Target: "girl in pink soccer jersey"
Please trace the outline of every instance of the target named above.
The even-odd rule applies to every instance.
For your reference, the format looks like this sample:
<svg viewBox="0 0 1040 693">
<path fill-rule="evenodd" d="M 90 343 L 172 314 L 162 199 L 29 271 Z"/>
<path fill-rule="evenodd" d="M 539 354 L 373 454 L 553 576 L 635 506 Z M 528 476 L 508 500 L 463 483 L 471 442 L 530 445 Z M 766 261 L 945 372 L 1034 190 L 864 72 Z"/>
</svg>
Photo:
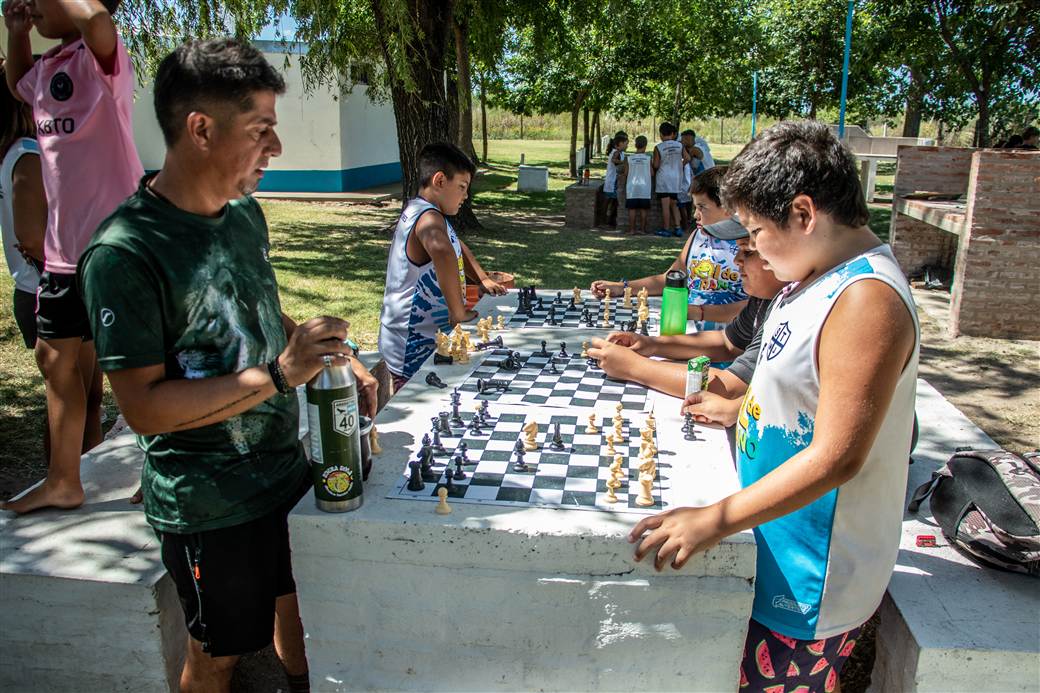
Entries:
<svg viewBox="0 0 1040 693">
<path fill-rule="evenodd" d="M 4 4 L 4 20 L 9 33 L 6 72 L 7 83 L 13 94 L 33 107 L 49 214 L 44 243 L 45 264 L 37 294 L 36 318 L 37 324 L 36 358 L 45 377 L 51 445 L 48 476 L 42 484 L 0 507 L 22 514 L 46 506 L 73 508 L 83 503 L 84 494 L 79 474 L 81 453 L 100 443 L 100 397 L 89 396 L 100 375 L 87 316 L 76 279 L 77 262 L 95 230 L 136 188 L 143 171 L 133 140 L 132 105 L 134 78 L 128 54 L 118 36 L 112 16 L 120 0 L 8 0 Z M 43 37 L 62 41 L 34 63 L 30 43 L 30 32 L 34 27 Z"/>
</svg>

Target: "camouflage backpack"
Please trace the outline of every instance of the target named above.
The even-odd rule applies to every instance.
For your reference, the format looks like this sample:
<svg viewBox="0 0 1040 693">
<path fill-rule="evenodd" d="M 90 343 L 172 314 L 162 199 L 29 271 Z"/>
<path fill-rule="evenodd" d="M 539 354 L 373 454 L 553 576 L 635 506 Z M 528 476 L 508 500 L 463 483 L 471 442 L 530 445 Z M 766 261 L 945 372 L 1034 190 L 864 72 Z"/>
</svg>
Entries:
<svg viewBox="0 0 1040 693">
<path fill-rule="evenodd" d="M 916 489 L 909 506 L 910 512 L 916 512 L 923 500 L 929 496 L 931 511 L 950 544 L 981 565 L 1040 577 L 1040 453 L 1034 452 L 1020 455 L 1002 450 L 958 450 L 946 465 L 933 473 L 931 480 Z"/>
</svg>

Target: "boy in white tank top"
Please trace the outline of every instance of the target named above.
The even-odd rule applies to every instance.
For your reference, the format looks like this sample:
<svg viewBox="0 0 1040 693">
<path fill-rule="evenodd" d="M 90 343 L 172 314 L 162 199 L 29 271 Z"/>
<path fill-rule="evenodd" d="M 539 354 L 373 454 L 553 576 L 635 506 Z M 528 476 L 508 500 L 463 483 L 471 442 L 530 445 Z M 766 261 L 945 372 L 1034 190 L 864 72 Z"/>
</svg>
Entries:
<svg viewBox="0 0 1040 693">
<path fill-rule="evenodd" d="M 875 612 L 888 583 L 898 552 L 912 428 L 919 347 L 919 328 L 909 287 L 890 250 L 870 230 L 855 157 L 819 122 L 782 122 L 752 141 L 730 165 L 722 185 L 722 203 L 737 213 L 751 234 L 751 243 L 780 280 L 792 283 L 776 300 L 763 328 L 761 352 L 736 424 L 737 466 L 743 490 L 709 507 L 676 509 L 640 521 L 630 535 L 638 560 L 653 554 L 658 570 L 668 563 L 678 570 L 694 554 L 741 530 L 754 528 L 758 549 L 755 599 L 739 684 L 756 691 L 782 683 L 788 690 L 835 691 L 842 665 L 854 648 L 861 624 Z"/>
<path fill-rule="evenodd" d="M 677 128 L 666 121 L 659 126 L 661 141 L 654 149 L 652 166 L 656 174 L 655 189 L 662 208 L 662 228 L 655 233 L 659 236 L 683 236 L 678 208 L 678 196 L 683 183 L 683 168 L 689 161 L 689 156 L 677 138 Z"/>
<path fill-rule="evenodd" d="M 434 351 L 434 337 L 438 330 L 447 333 L 455 324 L 476 320 L 478 313 L 465 307 L 465 290 L 467 278 L 481 285 L 484 292 L 500 295 L 506 290 L 489 278 L 468 248 L 458 237 L 446 217 L 456 214 L 469 193 L 469 186 L 476 167 L 458 147 L 444 142 L 425 146 L 419 156 L 420 189 L 418 196 L 408 201 L 397 224 L 389 255 L 378 345 L 380 353 L 393 377 L 395 392 L 403 386 Z"/>
</svg>

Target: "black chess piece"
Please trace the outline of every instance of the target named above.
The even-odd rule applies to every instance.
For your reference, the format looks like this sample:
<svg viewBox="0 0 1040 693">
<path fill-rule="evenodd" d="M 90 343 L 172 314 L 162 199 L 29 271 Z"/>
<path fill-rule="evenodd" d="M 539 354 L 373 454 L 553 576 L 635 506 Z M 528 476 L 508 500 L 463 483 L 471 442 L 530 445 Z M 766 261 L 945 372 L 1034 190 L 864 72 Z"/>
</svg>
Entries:
<svg viewBox="0 0 1040 693">
<path fill-rule="evenodd" d="M 519 438 L 514 446 L 514 452 L 516 456 L 516 460 L 513 467 L 514 471 L 525 472 L 529 471 L 529 467 L 524 460 L 524 456 L 525 452 L 523 442 Z"/>
<path fill-rule="evenodd" d="M 452 389 L 453 390 L 450 396 L 452 404 L 459 404 L 461 401 L 461 395 L 457 387 Z"/>
<path fill-rule="evenodd" d="M 487 382 L 482 378 L 477 378 L 477 390 L 479 394 L 485 394 L 488 389 Z"/>
<path fill-rule="evenodd" d="M 549 353 L 547 349 L 547 344 L 546 340 L 541 340 L 541 348 L 537 355 L 540 356 L 549 356 Z"/>
<path fill-rule="evenodd" d="M 540 296 L 537 300 L 537 308 L 539 311 L 544 310 L 544 305 L 543 300 Z"/>
<path fill-rule="evenodd" d="M 482 351 L 486 350 L 490 348 L 500 348 L 504 346 L 503 340 L 501 334 L 493 339 L 491 339 L 486 342 L 479 343 L 475 346 L 478 350 Z"/>
<path fill-rule="evenodd" d="M 648 326 L 648 320 L 644 320 L 641 325 L 640 334 L 644 336 L 650 336 Z"/>
<path fill-rule="evenodd" d="M 550 373 L 554 375 L 558 375 L 559 371 L 557 368 L 555 358 L 551 358 L 549 362 L 550 368 Z"/>
<path fill-rule="evenodd" d="M 554 450 L 561 451 L 565 449 L 565 445 L 561 435 L 560 424 L 561 423 L 557 422 L 554 425 L 554 429 L 552 439 L 550 443 L 550 448 Z"/>
<path fill-rule="evenodd" d="M 439 412 L 438 420 L 440 431 L 443 435 L 450 436 L 452 435 L 452 431 L 449 419 L 449 412 Z"/>
<path fill-rule="evenodd" d="M 461 441 L 457 447 L 457 451 L 464 464 L 472 462 L 467 458 L 468 449 L 468 445 L 465 441 Z"/>
<path fill-rule="evenodd" d="M 566 350 L 566 342 L 560 342 L 560 349 L 557 355 L 562 358 L 569 358 L 569 354 Z"/>
<path fill-rule="evenodd" d="M 455 491 L 455 486 L 453 482 L 453 476 L 450 464 L 446 464 L 443 473 L 444 481 L 443 486 L 447 489 L 449 494 Z"/>
<path fill-rule="evenodd" d="M 438 377 L 436 373 L 431 372 L 426 375 L 425 382 L 429 385 L 444 389 L 447 385 Z"/>
<path fill-rule="evenodd" d="M 684 425 L 682 431 L 684 434 L 684 440 L 689 441 L 693 441 L 697 440 L 692 414 L 686 412 L 685 416 Z"/>
<path fill-rule="evenodd" d="M 436 482 L 438 478 L 438 474 L 434 471 L 432 466 L 433 454 L 432 450 L 428 447 L 424 447 L 420 454 L 420 469 L 421 477 L 424 482 Z"/>
<path fill-rule="evenodd" d="M 459 402 L 453 401 L 452 404 L 452 409 L 450 421 L 451 426 L 456 427 L 463 427 L 465 423 L 461 416 Z"/>
<path fill-rule="evenodd" d="M 557 304 L 562 304 L 562 292 L 558 290 L 554 303 Z"/>
<path fill-rule="evenodd" d="M 463 471 L 463 462 L 461 456 L 456 456 L 454 461 L 455 463 L 455 470 L 453 476 L 453 480 L 463 480 L 467 478 L 467 474 Z"/>
<path fill-rule="evenodd" d="M 431 449 L 435 453 L 445 453 L 446 450 L 440 438 L 440 430 L 434 430 L 433 435 L 433 439 Z"/>
<path fill-rule="evenodd" d="M 483 436 L 484 433 L 480 426 L 479 418 L 475 416 L 470 420 L 470 425 L 468 431 L 470 435 L 475 436 Z"/>
<path fill-rule="evenodd" d="M 421 466 L 421 462 L 417 460 L 409 462 L 410 474 L 407 489 L 411 491 L 420 491 L 424 489 L 425 485 L 422 477 Z"/>
<path fill-rule="evenodd" d="M 489 411 L 489 404 L 487 400 L 482 400 L 480 406 L 480 412 L 485 421 L 487 417 L 490 416 Z"/>
</svg>

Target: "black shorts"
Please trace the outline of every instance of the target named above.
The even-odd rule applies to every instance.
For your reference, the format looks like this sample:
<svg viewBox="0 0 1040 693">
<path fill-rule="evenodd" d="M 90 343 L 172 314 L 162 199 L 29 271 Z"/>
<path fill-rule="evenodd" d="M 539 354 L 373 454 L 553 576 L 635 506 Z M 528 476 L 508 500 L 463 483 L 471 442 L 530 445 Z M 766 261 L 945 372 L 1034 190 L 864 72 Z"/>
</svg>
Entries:
<svg viewBox="0 0 1040 693">
<path fill-rule="evenodd" d="M 16 322 L 26 347 L 30 349 L 34 348 L 37 336 L 36 315 L 36 293 L 28 292 L 16 288 L 13 297 L 13 311 Z"/>
<path fill-rule="evenodd" d="M 300 496 L 294 496 L 294 500 L 263 517 L 238 526 L 193 534 L 159 533 L 162 546 L 162 559 L 176 586 L 189 634 L 202 644 L 203 651 L 215 657 L 241 655 L 257 651 L 268 645 L 273 640 L 276 598 L 297 591 L 292 571 L 287 518 Z"/>
<path fill-rule="evenodd" d="M 664 192 L 657 192 L 656 195 L 658 200 L 667 199 L 673 199 L 678 200 L 678 193 Z"/>
<path fill-rule="evenodd" d="M 626 209 L 650 209 L 651 203 L 650 199 L 644 198 L 626 198 L 625 205 Z"/>
<path fill-rule="evenodd" d="M 92 341 L 92 335 L 85 306 L 80 295 L 75 274 L 58 274 L 45 271 L 41 276 L 36 315 L 37 337 L 43 340 L 53 340 L 71 338 L 80 338 L 84 341 Z"/>
<path fill-rule="evenodd" d="M 681 202 L 681 200 L 678 204 L 679 209 L 689 211 L 692 209 L 692 201 Z"/>
</svg>

